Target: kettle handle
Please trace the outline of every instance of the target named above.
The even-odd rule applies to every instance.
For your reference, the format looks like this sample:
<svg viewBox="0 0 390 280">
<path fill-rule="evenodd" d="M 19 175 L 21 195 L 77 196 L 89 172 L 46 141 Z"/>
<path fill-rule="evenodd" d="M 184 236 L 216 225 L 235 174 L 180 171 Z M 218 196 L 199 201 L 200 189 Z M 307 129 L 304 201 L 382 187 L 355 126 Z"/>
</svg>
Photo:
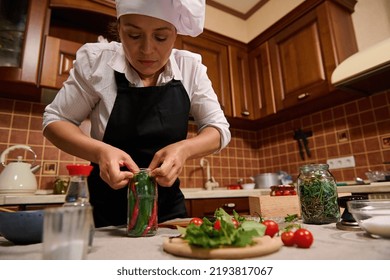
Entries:
<svg viewBox="0 0 390 280">
<path fill-rule="evenodd" d="M 34 152 L 30 146 L 24 145 L 15 145 L 13 146 L 12 146 L 3 151 L 3 152 L 0 157 L 1 163 L 5 168 L 6 164 L 6 159 L 5 159 L 7 155 L 10 151 L 12 151 L 16 149 L 24 149 L 31 152 L 34 156 L 34 160 L 32 164 L 35 163 L 37 156 L 35 152 Z"/>
</svg>

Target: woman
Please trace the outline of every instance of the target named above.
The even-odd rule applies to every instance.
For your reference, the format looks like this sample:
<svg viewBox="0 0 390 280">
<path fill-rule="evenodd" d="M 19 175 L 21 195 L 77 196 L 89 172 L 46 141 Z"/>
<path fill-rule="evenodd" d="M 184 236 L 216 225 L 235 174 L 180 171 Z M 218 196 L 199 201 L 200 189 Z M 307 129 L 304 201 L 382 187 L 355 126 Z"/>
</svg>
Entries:
<svg viewBox="0 0 390 280">
<path fill-rule="evenodd" d="M 127 217 L 127 185 L 134 172 L 143 167 L 149 167 L 159 186 L 158 221 L 162 222 L 173 218 L 186 217 L 186 211 L 178 177 L 186 161 L 220 151 L 230 140 L 229 126 L 219 104 L 199 55 L 184 51 L 173 49 L 177 34 L 196 36 L 202 32 L 204 22 L 205 0 L 131 0 L 117 0 L 118 31 L 121 42 L 85 44 L 77 53 L 75 62 L 69 78 L 52 103 L 46 107 L 44 115 L 44 135 L 55 145 L 66 152 L 91 162 L 95 167 L 88 180 L 96 227 L 125 224 Z M 194 137 L 186 139 L 189 114 L 193 117 L 198 126 L 198 134 Z M 91 137 L 87 136 L 78 127 L 89 116 L 91 123 Z"/>
</svg>

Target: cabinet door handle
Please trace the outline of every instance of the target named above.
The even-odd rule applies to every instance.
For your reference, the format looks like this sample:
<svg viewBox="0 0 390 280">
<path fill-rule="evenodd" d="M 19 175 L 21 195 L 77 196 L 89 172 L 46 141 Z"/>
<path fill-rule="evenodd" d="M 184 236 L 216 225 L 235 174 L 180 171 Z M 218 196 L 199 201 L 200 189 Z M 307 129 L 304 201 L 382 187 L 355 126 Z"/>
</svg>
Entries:
<svg viewBox="0 0 390 280">
<path fill-rule="evenodd" d="M 297 99 L 300 100 L 304 99 L 310 96 L 310 93 L 309 93 L 305 92 L 307 93 L 303 93 L 299 95 L 298 95 Z"/>
<path fill-rule="evenodd" d="M 242 111 L 241 114 L 243 116 L 249 116 L 250 114 L 250 112 L 248 111 Z"/>
<path fill-rule="evenodd" d="M 235 207 L 235 203 L 228 203 L 224 204 L 224 207 L 233 208 Z"/>
</svg>

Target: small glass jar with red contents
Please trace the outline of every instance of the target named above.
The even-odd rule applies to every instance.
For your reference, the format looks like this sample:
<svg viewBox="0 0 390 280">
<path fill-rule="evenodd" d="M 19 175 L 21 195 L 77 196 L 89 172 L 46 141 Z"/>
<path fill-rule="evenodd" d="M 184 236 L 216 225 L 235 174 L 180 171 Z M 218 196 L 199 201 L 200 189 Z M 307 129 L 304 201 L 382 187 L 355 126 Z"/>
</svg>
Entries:
<svg viewBox="0 0 390 280">
<path fill-rule="evenodd" d="M 271 190 L 270 195 L 273 196 L 283 196 L 296 195 L 297 193 L 294 185 L 277 185 L 275 186 L 271 186 Z"/>
</svg>

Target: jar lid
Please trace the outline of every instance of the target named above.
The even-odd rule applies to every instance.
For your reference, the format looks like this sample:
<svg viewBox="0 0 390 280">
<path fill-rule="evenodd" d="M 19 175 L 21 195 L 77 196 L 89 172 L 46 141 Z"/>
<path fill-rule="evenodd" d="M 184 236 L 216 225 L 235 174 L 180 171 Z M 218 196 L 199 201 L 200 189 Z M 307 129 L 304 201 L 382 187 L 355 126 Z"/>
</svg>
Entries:
<svg viewBox="0 0 390 280">
<path fill-rule="evenodd" d="M 67 165 L 66 167 L 69 173 L 69 175 L 73 176 L 74 175 L 80 175 L 89 176 L 91 171 L 92 171 L 93 167 L 92 165 L 88 165 L 77 164 L 73 165 Z"/>
</svg>

